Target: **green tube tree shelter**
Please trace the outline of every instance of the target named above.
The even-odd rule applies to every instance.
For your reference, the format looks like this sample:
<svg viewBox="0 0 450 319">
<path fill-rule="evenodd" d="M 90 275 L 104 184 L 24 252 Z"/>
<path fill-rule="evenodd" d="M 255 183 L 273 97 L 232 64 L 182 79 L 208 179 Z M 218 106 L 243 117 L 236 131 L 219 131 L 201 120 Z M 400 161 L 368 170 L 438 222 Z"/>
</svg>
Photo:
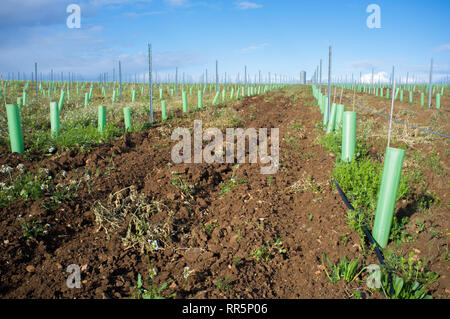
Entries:
<svg viewBox="0 0 450 319">
<path fill-rule="evenodd" d="M 357 116 L 356 112 L 348 111 L 343 113 L 343 120 L 342 139 L 342 143 L 341 160 L 347 162 L 351 162 L 355 153 L 356 145 L 356 120 Z"/>
<path fill-rule="evenodd" d="M 22 131 L 20 119 L 20 115 L 19 106 L 12 104 L 7 104 L 6 106 L 8 126 L 10 140 L 11 152 L 22 153 L 24 152 L 24 147 Z"/>
<path fill-rule="evenodd" d="M 386 154 L 384 163 L 381 183 L 378 198 L 374 223 L 372 234 L 376 242 L 381 248 L 385 248 L 388 242 L 395 206 L 396 199 L 400 181 L 403 162 L 405 154 L 405 150 L 388 147 L 386 150 Z"/>
<path fill-rule="evenodd" d="M 60 128 L 59 109 L 59 104 L 56 102 L 50 102 L 50 112 L 51 132 L 51 136 L 54 138 L 59 136 L 60 134 Z"/>
<path fill-rule="evenodd" d="M 98 132 L 102 135 L 104 131 L 104 127 L 106 126 L 107 117 L 106 116 L 106 106 L 98 106 Z"/>
<path fill-rule="evenodd" d="M 131 108 L 129 107 L 124 107 L 123 110 L 124 115 L 125 131 L 127 132 L 131 131 L 132 126 L 131 119 Z"/>
</svg>

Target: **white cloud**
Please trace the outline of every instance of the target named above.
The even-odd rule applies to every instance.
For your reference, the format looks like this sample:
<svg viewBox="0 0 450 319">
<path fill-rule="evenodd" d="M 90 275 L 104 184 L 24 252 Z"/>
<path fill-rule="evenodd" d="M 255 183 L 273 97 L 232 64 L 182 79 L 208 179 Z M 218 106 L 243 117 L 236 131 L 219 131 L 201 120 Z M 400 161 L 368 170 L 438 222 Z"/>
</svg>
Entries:
<svg viewBox="0 0 450 319">
<path fill-rule="evenodd" d="M 40 26 L 30 29 L 24 36 L 19 38 L 12 36 L 7 43 L 2 43 L 0 54 L 0 70 L 4 77 L 9 72 L 26 72 L 28 78 L 33 70 L 34 62 L 38 62 L 38 72 L 46 76 L 52 69 L 59 74 L 59 72 L 71 72 L 82 75 L 86 79 L 96 79 L 100 73 L 109 72 L 111 77 L 113 67 L 118 68 L 117 64 L 121 59 L 124 75 L 130 75 L 139 74 L 148 72 L 148 59 L 145 43 L 141 51 L 125 51 L 125 49 L 112 49 L 114 43 L 104 40 L 102 36 L 104 31 L 102 27 L 96 26 L 83 28 L 76 31 L 65 29 L 57 31 L 51 31 L 49 27 Z M 169 51 L 167 52 L 154 52 L 153 65 L 155 71 L 172 70 L 177 66 L 181 68 L 201 64 L 200 52 Z"/>
<path fill-rule="evenodd" d="M 389 82 L 389 76 L 387 72 L 381 71 L 383 72 L 374 73 L 373 78 L 373 82 L 375 83 L 382 82 L 380 83 L 385 83 Z M 371 84 L 372 78 L 372 73 L 368 73 L 366 74 L 362 74 L 361 81 L 363 83 L 367 84 Z"/>
<path fill-rule="evenodd" d="M 444 44 L 439 46 L 434 50 L 437 52 L 445 52 L 450 51 L 450 44 Z"/>
<path fill-rule="evenodd" d="M 149 3 L 153 0 L 88 0 L 88 4 L 91 5 L 96 6 L 115 5 L 127 4 L 140 3 Z"/>
<path fill-rule="evenodd" d="M 245 1 L 241 1 L 237 3 L 236 2 L 236 6 L 239 10 L 243 10 L 254 9 L 260 8 L 263 6 L 261 5 L 256 3 Z"/>
<path fill-rule="evenodd" d="M 131 18 L 135 18 L 143 16 L 156 15 L 164 14 L 166 12 L 162 11 L 149 11 L 147 12 L 127 12 L 123 14 L 125 16 Z"/>
<path fill-rule="evenodd" d="M 238 50 L 238 53 L 246 53 L 258 50 L 260 50 L 268 46 L 270 44 L 266 43 L 261 43 L 263 44 L 256 45 L 252 45 L 242 49 Z"/>
<path fill-rule="evenodd" d="M 189 1 L 187 0 L 164 0 L 164 2 L 173 7 L 185 7 L 190 5 Z"/>
</svg>

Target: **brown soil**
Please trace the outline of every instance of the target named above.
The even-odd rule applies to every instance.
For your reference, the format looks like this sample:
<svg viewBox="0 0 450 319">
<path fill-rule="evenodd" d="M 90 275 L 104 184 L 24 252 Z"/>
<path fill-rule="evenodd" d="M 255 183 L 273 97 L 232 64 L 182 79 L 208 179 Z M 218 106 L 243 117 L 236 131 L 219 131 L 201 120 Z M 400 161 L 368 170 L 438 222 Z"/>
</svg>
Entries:
<svg viewBox="0 0 450 319">
<path fill-rule="evenodd" d="M 76 201 L 62 204 L 55 212 L 40 207 L 41 201 L 20 201 L 0 210 L 0 297 L 5 298 L 130 298 L 139 273 L 145 278 L 152 267 L 158 272 L 154 280 L 159 284 L 170 282 L 168 292 L 175 292 L 177 298 L 350 298 L 355 288 L 367 294 L 364 282 L 331 284 L 324 272 L 320 258 L 325 251 L 334 263 L 342 256 L 356 259 L 361 256 L 360 237 L 350 230 L 345 220 L 346 209 L 336 190 L 332 188 L 330 176 L 336 156 L 314 142 L 320 131 L 314 128 L 322 118 L 318 108 L 311 106 L 314 100 L 308 87 L 295 92 L 277 91 L 261 96 L 247 98 L 233 105 L 244 121 L 243 127 L 278 127 L 280 131 L 280 170 L 272 177 L 260 174 L 260 164 L 172 164 L 170 154 L 174 142 L 169 137 L 176 126 L 193 129 L 194 114 L 163 125 L 158 124 L 146 131 L 125 135 L 123 139 L 99 146 L 89 153 L 81 153 L 75 150 L 54 155 L 36 162 L 31 162 L 16 154 L 1 154 L 0 163 L 12 166 L 23 163 L 28 171 L 36 171 L 38 167 L 47 168 L 54 177 L 62 170 L 67 171 L 67 177 L 56 182 L 67 183 L 70 179 L 81 180 Z M 96 223 L 94 208 L 99 202 L 106 207 L 109 195 L 124 190 L 123 194 L 133 196 L 130 185 L 149 202 L 158 203 L 163 209 L 150 216 L 150 223 L 163 226 L 165 235 L 158 240 L 160 249 L 145 254 L 140 248 L 125 245 L 122 239 L 126 234 L 127 221 L 108 233 Z M 441 259 L 447 236 L 431 240 L 422 232 L 417 241 L 410 245 L 427 256 L 435 256 L 430 267 L 442 276 L 430 288 L 433 296 L 449 297 L 448 264 Z M 437 179 L 436 193 L 443 201 L 444 205 L 435 209 L 427 221 L 443 232 L 448 233 L 448 187 L 438 177 L 428 174 L 430 188 Z M 50 225 L 48 234 L 35 240 L 24 238 L 18 215 L 27 218 L 35 217 Z M 286 252 L 273 251 L 269 260 L 258 261 L 250 256 L 253 250 L 273 244 L 280 237 Z M 82 274 L 82 288 L 68 289 L 66 268 L 72 264 L 80 265 Z M 223 182 L 229 181 L 234 174 L 241 182 L 223 194 Z M 173 184 L 176 179 L 194 186 L 189 193 Z M 193 271 L 188 280 L 183 279 L 183 271 L 186 266 Z M 219 285 L 225 278 L 229 279 L 229 286 Z M 301 124 L 302 131 L 295 130 L 294 123 Z M 87 182 L 83 177 L 88 170 L 91 177 Z M 366 263 L 378 262 L 373 255 Z M 448 155 L 444 161 L 448 172 Z M 308 182 L 314 183 L 315 187 L 308 187 Z M 382 297 L 375 293 L 370 298 Z M 349 243 L 342 239 L 345 233 Z"/>
</svg>

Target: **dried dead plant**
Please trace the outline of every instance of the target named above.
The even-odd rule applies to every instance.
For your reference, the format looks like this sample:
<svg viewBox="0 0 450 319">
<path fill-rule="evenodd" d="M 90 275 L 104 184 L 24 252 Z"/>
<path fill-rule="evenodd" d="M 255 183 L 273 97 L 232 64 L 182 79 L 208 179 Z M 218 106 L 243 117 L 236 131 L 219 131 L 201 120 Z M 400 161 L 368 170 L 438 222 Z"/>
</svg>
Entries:
<svg viewBox="0 0 450 319">
<path fill-rule="evenodd" d="M 95 202 L 93 208 L 96 222 L 99 226 L 98 230 L 104 230 L 109 239 L 111 234 L 125 227 L 127 232 L 121 236 L 126 249 L 131 248 L 139 248 L 143 251 L 153 251 L 159 249 L 161 244 L 165 247 L 170 241 L 171 236 L 175 233 L 174 228 L 174 212 L 161 202 L 148 200 L 148 197 L 143 194 L 138 193 L 135 186 L 131 186 L 109 195 L 107 202 L 104 204 L 99 201 Z M 165 212 L 167 215 L 165 219 L 157 223 L 152 223 L 151 220 L 154 215 L 160 212 Z"/>
</svg>

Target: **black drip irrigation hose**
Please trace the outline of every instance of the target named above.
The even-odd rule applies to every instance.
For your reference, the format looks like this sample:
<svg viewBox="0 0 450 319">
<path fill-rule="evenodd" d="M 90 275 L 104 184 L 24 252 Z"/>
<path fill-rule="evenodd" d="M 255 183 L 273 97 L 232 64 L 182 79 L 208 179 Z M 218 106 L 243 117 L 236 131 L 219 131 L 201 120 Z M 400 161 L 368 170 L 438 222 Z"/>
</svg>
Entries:
<svg viewBox="0 0 450 319">
<path fill-rule="evenodd" d="M 374 249 L 378 259 L 381 265 L 382 265 L 387 269 L 388 275 L 388 281 L 390 285 L 390 294 L 393 295 L 394 291 L 392 279 L 392 274 L 385 262 L 382 254 L 378 245 L 369 231 L 365 225 L 361 225 L 361 227 L 371 244 Z M 356 216 L 359 222 L 360 216 L 358 212 L 357 212 L 351 204 L 342 190 L 336 180 L 334 180 L 336 186 L 339 193 L 341 197 L 348 209 L 349 209 L 356 212 Z"/>
</svg>

